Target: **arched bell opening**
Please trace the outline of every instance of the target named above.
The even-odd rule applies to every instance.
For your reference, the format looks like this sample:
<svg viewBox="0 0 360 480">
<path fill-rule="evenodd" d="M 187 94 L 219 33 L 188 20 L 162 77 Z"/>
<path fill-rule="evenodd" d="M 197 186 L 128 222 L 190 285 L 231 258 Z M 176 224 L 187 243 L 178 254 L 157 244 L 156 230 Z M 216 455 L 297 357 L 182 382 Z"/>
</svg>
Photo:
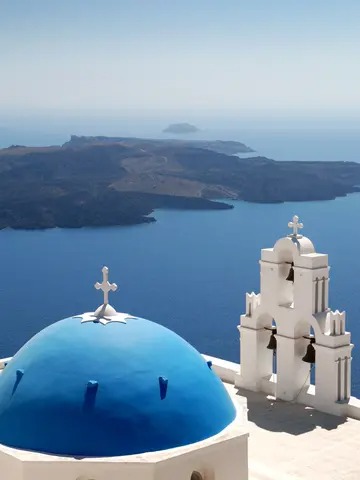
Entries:
<svg viewBox="0 0 360 480">
<path fill-rule="evenodd" d="M 308 364 L 310 369 L 309 373 L 310 377 L 310 384 L 314 386 L 315 388 L 315 380 L 316 358 L 316 354 L 314 345 L 316 342 L 315 334 L 314 330 L 312 326 L 310 326 L 309 333 L 310 334 L 304 337 L 308 340 L 308 342 L 304 356 L 302 357 L 302 361 Z"/>
<path fill-rule="evenodd" d="M 296 327 L 296 330 L 298 335 L 297 346 L 297 362 L 299 373 L 299 382 L 301 385 L 301 390 L 307 388 L 311 385 L 315 390 L 315 372 L 316 358 L 314 345 L 316 341 L 315 331 L 312 325 L 302 320 Z"/>
<path fill-rule="evenodd" d="M 259 376 L 258 380 L 263 379 L 269 381 L 276 370 L 276 349 L 273 348 L 276 346 L 276 339 L 274 329 L 276 329 L 276 323 L 271 315 L 265 312 L 255 319 L 256 324 L 256 366 Z M 244 358 L 241 356 L 241 361 L 242 363 L 246 362 L 248 358 L 250 358 L 253 352 L 251 351 L 246 354 L 244 352 Z M 242 335 L 246 334 L 248 332 L 244 331 Z M 242 355 L 242 348 L 241 350 L 241 355 Z M 255 360 L 250 360 L 254 362 Z"/>
<path fill-rule="evenodd" d="M 272 354 L 271 365 L 271 373 L 274 375 L 278 374 L 277 373 L 277 339 L 276 341 L 277 328 L 275 320 L 273 319 L 270 327 L 264 327 L 267 332 L 269 332 L 269 340 L 266 347 Z"/>
<path fill-rule="evenodd" d="M 295 277 L 294 264 L 294 260 L 293 256 L 289 254 L 279 266 L 279 305 L 288 307 L 292 307 L 294 302 L 294 285 Z"/>
<path fill-rule="evenodd" d="M 316 336 L 319 332 L 314 319 L 305 317 L 297 322 L 294 326 L 293 335 L 294 340 L 293 351 L 294 359 L 293 357 L 292 376 L 294 383 L 294 398 L 298 398 L 301 393 L 306 393 L 311 394 L 315 393 L 315 365 L 316 361 L 315 356 L 315 350 L 314 345 L 316 340 Z M 285 370 L 287 365 L 286 358 L 283 358 L 284 365 Z M 291 355 L 291 348 L 288 353 Z M 311 389 L 309 389 L 311 383 L 312 385 Z"/>
</svg>

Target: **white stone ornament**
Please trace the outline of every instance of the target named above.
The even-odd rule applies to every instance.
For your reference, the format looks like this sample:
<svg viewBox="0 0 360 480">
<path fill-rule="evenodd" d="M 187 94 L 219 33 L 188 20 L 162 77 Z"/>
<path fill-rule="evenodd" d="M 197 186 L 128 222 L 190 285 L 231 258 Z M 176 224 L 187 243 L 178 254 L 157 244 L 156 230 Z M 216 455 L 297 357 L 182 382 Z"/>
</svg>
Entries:
<svg viewBox="0 0 360 480">
<path fill-rule="evenodd" d="M 288 227 L 293 229 L 293 230 L 292 234 L 288 235 L 294 238 L 301 238 L 302 236 L 297 231 L 303 228 L 303 223 L 300 223 L 299 221 L 299 217 L 296 215 L 294 215 L 293 220 L 288 223 Z"/>
<path fill-rule="evenodd" d="M 110 283 L 108 279 L 109 273 L 109 268 L 105 266 L 102 268 L 103 278 L 102 283 L 96 282 L 94 286 L 97 290 L 102 290 L 104 295 L 104 303 L 97 308 L 94 312 L 87 312 L 81 315 L 78 315 L 73 318 L 80 318 L 82 323 L 89 322 L 100 323 L 103 325 L 110 323 L 122 323 L 127 324 L 126 320 L 136 318 L 130 314 L 118 312 L 109 304 L 109 291 L 116 291 L 118 287 L 115 283 Z"/>
<path fill-rule="evenodd" d="M 81 318 L 81 323 L 91 322 L 98 323 L 105 325 L 109 323 L 122 323 L 127 324 L 127 319 L 131 319 L 136 318 L 126 313 L 115 312 L 115 314 L 113 314 L 106 309 L 102 309 L 100 313 L 98 309 L 94 312 L 87 312 L 81 315 L 74 317 L 75 318 Z M 110 309 L 114 310 L 111 306 Z M 98 308 L 101 308 L 104 306 L 102 306 Z"/>
<path fill-rule="evenodd" d="M 116 291 L 118 287 L 115 283 L 110 284 L 109 280 L 108 282 L 109 271 L 108 267 L 104 266 L 102 269 L 103 276 L 103 280 L 102 283 L 96 282 L 94 286 L 98 290 L 102 290 L 104 294 L 104 305 L 106 305 L 110 302 L 108 302 L 109 296 L 109 291 Z"/>
</svg>

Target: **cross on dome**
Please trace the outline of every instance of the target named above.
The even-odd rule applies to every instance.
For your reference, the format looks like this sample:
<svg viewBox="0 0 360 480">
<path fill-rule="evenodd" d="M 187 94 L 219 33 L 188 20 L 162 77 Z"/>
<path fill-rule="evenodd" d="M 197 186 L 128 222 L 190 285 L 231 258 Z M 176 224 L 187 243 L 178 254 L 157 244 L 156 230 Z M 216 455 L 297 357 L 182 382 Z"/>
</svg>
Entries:
<svg viewBox="0 0 360 480">
<path fill-rule="evenodd" d="M 293 229 L 293 232 L 289 236 L 296 238 L 301 237 L 301 235 L 299 235 L 298 230 L 302 229 L 304 224 L 299 222 L 299 217 L 296 215 L 294 215 L 292 221 L 291 220 L 288 224 L 288 227 Z"/>
<path fill-rule="evenodd" d="M 114 322 L 122 323 L 127 324 L 126 319 L 132 319 L 137 318 L 129 314 L 117 312 L 109 303 L 109 291 L 116 291 L 118 287 L 115 283 L 110 283 L 108 278 L 109 276 L 109 268 L 105 266 L 102 268 L 103 278 L 102 282 L 96 282 L 94 286 L 98 290 L 102 290 L 104 295 L 104 303 L 97 308 L 94 312 L 89 312 L 79 315 L 78 315 L 73 318 L 80 318 L 82 323 L 91 322 L 100 323 L 104 325 Z"/>
<path fill-rule="evenodd" d="M 109 271 L 108 267 L 104 266 L 102 269 L 103 276 L 103 280 L 102 283 L 96 282 L 94 286 L 98 290 L 102 290 L 104 294 L 104 305 L 107 305 L 109 302 L 109 292 L 112 291 L 116 291 L 118 287 L 115 283 L 110 284 L 109 280 L 108 279 L 109 275 Z"/>
</svg>

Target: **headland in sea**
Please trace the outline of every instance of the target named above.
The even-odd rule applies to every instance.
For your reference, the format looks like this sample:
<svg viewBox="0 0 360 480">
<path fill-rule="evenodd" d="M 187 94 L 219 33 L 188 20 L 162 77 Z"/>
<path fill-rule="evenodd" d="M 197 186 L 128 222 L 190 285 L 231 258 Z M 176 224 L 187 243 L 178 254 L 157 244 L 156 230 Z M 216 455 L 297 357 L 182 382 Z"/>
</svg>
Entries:
<svg viewBox="0 0 360 480">
<path fill-rule="evenodd" d="M 58 227 L 71 228 L 89 226 L 106 226 L 148 223 L 155 221 L 154 210 L 158 208 L 213 210 L 231 209 L 233 205 L 226 200 L 242 200 L 254 203 L 280 203 L 291 201 L 329 200 L 360 191 L 360 164 L 355 162 L 301 161 L 276 161 L 263 156 L 246 156 L 253 153 L 251 148 L 239 141 L 154 139 L 133 137 L 73 136 L 61 146 L 33 147 L 14 145 L 0 150 L 0 228 L 39 229 Z"/>
</svg>

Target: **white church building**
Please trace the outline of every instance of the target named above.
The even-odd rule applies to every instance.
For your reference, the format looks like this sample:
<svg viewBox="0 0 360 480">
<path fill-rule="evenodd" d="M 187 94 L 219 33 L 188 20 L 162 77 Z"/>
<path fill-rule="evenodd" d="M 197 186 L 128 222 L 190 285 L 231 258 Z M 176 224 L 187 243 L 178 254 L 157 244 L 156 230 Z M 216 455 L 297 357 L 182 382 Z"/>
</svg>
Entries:
<svg viewBox="0 0 360 480">
<path fill-rule="evenodd" d="M 296 215 L 289 224 L 292 233 L 277 241 L 274 247 L 262 250 L 260 264 L 260 293 L 246 294 L 246 313 L 240 317 L 240 364 L 202 355 L 175 333 L 160 325 L 136 316 L 117 312 L 109 303 L 109 293 L 118 287 L 109 282 L 107 267 L 102 268 L 103 280 L 94 287 L 103 292 L 103 303 L 97 310 L 61 320 L 47 327 L 32 338 L 11 358 L 0 359 L 0 480 L 260 480 L 315 479 L 360 480 L 360 463 L 357 459 L 360 442 L 360 401 L 351 396 L 351 338 L 345 327 L 345 313 L 329 309 L 329 275 L 328 256 L 316 252 L 311 240 L 299 234 L 303 226 Z"/>
</svg>

